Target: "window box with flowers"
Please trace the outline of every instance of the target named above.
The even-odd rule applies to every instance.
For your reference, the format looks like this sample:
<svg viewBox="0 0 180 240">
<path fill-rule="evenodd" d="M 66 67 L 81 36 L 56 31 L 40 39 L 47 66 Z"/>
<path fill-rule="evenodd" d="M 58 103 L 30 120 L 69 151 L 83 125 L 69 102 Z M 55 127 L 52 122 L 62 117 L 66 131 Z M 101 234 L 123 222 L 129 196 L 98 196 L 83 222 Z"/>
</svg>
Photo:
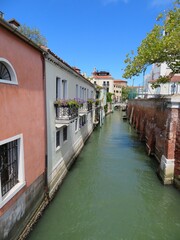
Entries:
<svg viewBox="0 0 180 240">
<path fill-rule="evenodd" d="M 95 103 L 95 99 L 91 98 L 89 99 L 87 99 L 87 107 L 88 111 L 91 111 L 92 109 L 93 104 Z"/>
<path fill-rule="evenodd" d="M 95 104 L 96 107 L 99 107 L 100 105 L 100 100 L 98 99 L 96 99 Z"/>
<path fill-rule="evenodd" d="M 78 100 L 81 104 L 80 103 L 79 114 L 86 114 L 87 112 L 87 102 L 86 101 L 81 99 L 82 100 Z"/>
<path fill-rule="evenodd" d="M 65 119 L 70 120 L 74 118 L 78 117 L 78 109 L 81 105 L 81 103 L 75 99 L 58 99 L 54 102 L 54 106 L 56 107 L 56 117 L 58 120 Z"/>
</svg>

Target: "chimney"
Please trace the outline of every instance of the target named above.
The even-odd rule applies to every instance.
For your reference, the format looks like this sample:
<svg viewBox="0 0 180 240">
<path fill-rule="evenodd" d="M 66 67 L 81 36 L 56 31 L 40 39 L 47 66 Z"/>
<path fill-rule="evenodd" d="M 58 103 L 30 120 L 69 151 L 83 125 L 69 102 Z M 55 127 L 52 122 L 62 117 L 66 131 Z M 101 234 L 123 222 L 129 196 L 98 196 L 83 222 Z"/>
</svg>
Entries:
<svg viewBox="0 0 180 240">
<path fill-rule="evenodd" d="M 14 18 L 9 20 L 8 19 L 8 23 L 15 28 L 18 28 L 20 25 L 18 21 L 17 22 Z"/>
<path fill-rule="evenodd" d="M 0 18 L 3 19 L 4 19 L 4 14 L 1 10 L 0 12 Z"/>
<path fill-rule="evenodd" d="M 75 67 L 74 66 L 74 70 L 80 74 L 81 72 L 81 70 L 79 68 Z"/>
</svg>

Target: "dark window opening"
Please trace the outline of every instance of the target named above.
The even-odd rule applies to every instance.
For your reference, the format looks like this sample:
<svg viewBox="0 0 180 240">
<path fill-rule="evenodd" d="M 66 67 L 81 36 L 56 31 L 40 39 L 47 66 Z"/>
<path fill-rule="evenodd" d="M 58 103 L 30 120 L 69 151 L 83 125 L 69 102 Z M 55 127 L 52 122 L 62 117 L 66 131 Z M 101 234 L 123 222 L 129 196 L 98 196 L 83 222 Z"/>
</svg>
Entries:
<svg viewBox="0 0 180 240">
<path fill-rule="evenodd" d="M 0 146 L 0 166 L 1 182 L 1 186 L 2 196 L 3 196 L 18 183 L 18 140 L 14 140 L 14 141 L 4 144 Z"/>
<path fill-rule="evenodd" d="M 63 141 L 66 141 L 67 139 L 67 127 L 66 125 L 63 129 Z"/>
<path fill-rule="evenodd" d="M 7 68 L 1 61 L 0 64 L 0 79 L 4 80 L 8 80 L 11 81 L 11 76 L 8 69 Z"/>
<path fill-rule="evenodd" d="M 56 148 L 60 147 L 60 130 L 56 132 Z"/>
</svg>

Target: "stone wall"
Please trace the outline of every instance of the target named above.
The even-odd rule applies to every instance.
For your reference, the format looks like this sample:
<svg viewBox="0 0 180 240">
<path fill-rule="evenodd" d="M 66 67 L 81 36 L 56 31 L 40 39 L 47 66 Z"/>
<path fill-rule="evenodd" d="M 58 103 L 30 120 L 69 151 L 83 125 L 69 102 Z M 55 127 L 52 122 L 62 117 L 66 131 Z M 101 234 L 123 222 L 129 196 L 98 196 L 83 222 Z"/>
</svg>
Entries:
<svg viewBox="0 0 180 240">
<path fill-rule="evenodd" d="M 44 174 L 43 174 L 35 180 L 35 181 L 19 198 L 5 213 L 5 214 L 1 216 L 0 221 L 0 239 L 7 240 L 17 240 L 20 234 L 28 223 L 32 216 L 38 208 L 44 199 Z"/>
<path fill-rule="evenodd" d="M 172 183 L 175 179 L 179 179 L 180 173 L 180 114 L 180 96 L 171 96 L 171 97 L 151 99 L 140 99 L 129 101 L 127 111 L 127 115 L 130 123 L 136 130 L 139 135 L 140 140 L 145 141 L 148 155 L 154 155 L 159 162 L 159 174 L 162 179 L 164 184 L 168 184 Z"/>
</svg>

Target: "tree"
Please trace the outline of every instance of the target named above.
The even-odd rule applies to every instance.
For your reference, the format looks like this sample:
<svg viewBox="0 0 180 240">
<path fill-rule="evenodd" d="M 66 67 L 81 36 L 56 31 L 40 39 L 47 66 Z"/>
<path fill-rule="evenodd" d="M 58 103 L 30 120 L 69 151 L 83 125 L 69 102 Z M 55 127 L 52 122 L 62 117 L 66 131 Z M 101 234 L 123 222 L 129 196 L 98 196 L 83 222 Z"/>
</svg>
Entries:
<svg viewBox="0 0 180 240">
<path fill-rule="evenodd" d="M 168 66 L 172 71 L 171 76 L 169 77 L 162 76 L 158 79 L 158 83 L 164 83 L 170 80 L 170 77 L 172 76 L 176 73 L 180 73 L 180 10 L 179 6 L 180 4 L 180 0 L 177 0 L 174 4 L 173 9 L 166 12 L 160 14 L 157 19 L 158 22 L 151 31 L 141 43 L 137 50 L 137 54 L 135 57 L 133 51 L 131 54 L 127 54 L 125 59 L 126 67 L 124 71 L 123 78 L 130 78 L 134 76 L 139 76 L 143 72 L 145 72 L 146 68 L 154 63 L 159 64 L 166 62 Z"/>
<path fill-rule="evenodd" d="M 111 104 L 112 100 L 112 96 L 115 94 L 108 92 L 107 93 L 107 98 L 106 96 L 107 102 L 110 102 Z"/>
<path fill-rule="evenodd" d="M 124 101 L 128 99 L 129 98 L 129 94 L 131 90 L 131 88 L 129 87 L 124 87 L 123 85 L 122 90 L 122 100 Z"/>
<path fill-rule="evenodd" d="M 28 38 L 34 42 L 38 45 L 43 46 L 47 46 L 47 42 L 46 38 L 42 35 L 41 35 L 40 31 L 36 28 L 31 28 L 25 25 L 21 25 L 19 28 L 19 31 Z"/>
</svg>

